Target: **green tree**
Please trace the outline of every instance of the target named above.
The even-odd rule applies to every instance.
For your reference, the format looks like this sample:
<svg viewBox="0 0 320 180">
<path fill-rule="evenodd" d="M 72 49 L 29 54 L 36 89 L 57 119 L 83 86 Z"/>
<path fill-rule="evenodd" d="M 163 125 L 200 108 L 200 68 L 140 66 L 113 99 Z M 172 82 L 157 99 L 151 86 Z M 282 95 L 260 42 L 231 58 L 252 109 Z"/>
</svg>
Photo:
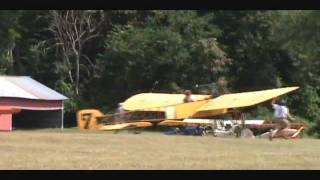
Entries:
<svg viewBox="0 0 320 180">
<path fill-rule="evenodd" d="M 276 29 L 278 33 L 275 37 L 281 44 L 281 49 L 287 51 L 290 56 L 292 66 L 288 69 L 292 72 L 287 76 L 290 77 L 290 81 L 300 85 L 299 95 L 295 97 L 292 101 L 296 106 L 296 110 L 301 116 L 306 117 L 309 121 L 313 122 L 314 126 L 310 132 L 320 134 L 320 93 L 320 84 L 320 70 L 319 72 L 320 63 L 318 59 L 320 41 L 319 40 L 320 36 L 317 30 L 320 26 L 318 19 L 320 16 L 320 11 L 294 11 L 289 13 L 283 13 L 278 26 Z"/>
<path fill-rule="evenodd" d="M 16 45 L 16 39 L 18 39 L 22 36 L 18 33 L 17 34 L 16 27 L 18 24 L 18 19 L 20 16 L 20 11 L 14 11 L 7 10 L 3 11 L 0 11 L 0 35 L 1 39 L 0 44 L 0 73 L 3 74 L 11 73 L 13 65 L 13 51 Z"/>
<path fill-rule="evenodd" d="M 105 84 L 110 85 L 104 90 L 113 97 L 116 94 L 121 96 L 117 100 L 126 97 L 131 94 L 142 92 L 155 91 L 160 92 L 176 92 L 185 88 L 192 88 L 197 84 L 214 82 L 227 71 L 227 65 L 232 62 L 220 48 L 216 40 L 220 32 L 216 27 L 209 23 L 213 17 L 212 14 L 204 16 L 200 16 L 194 11 L 154 11 L 155 15 L 149 17 L 145 24 L 136 26 L 131 24 L 120 26 L 115 26 L 113 30 L 106 38 L 106 51 L 100 58 L 101 67 L 105 67 L 103 76 Z M 110 99 L 111 102 L 116 99 Z"/>
<path fill-rule="evenodd" d="M 286 54 L 279 50 L 278 45 L 274 39 L 272 38 L 274 34 L 273 28 L 276 24 L 278 16 L 278 12 L 272 11 L 217 11 L 215 14 L 217 18 L 214 22 L 221 28 L 223 32 L 218 41 L 224 45 L 224 49 L 233 60 L 234 58 L 234 63 L 232 64 L 230 77 L 231 83 L 236 91 L 264 89 L 282 85 L 281 69 L 279 70 L 278 66 L 283 60 Z"/>
</svg>

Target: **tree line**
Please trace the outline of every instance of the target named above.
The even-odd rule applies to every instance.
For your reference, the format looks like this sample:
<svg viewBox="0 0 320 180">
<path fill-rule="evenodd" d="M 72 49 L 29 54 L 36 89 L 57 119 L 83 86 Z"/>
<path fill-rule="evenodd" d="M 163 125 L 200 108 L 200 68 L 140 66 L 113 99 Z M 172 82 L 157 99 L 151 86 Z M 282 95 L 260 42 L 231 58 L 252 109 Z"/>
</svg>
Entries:
<svg viewBox="0 0 320 180">
<path fill-rule="evenodd" d="M 113 110 L 117 104 L 132 95 L 142 92 L 161 92 L 176 93 L 181 92 L 185 89 L 190 89 L 195 93 L 216 93 L 237 92 L 289 86 L 301 86 L 297 92 L 285 97 L 292 113 L 306 120 L 312 127 L 309 134 L 320 135 L 320 69 L 318 57 L 320 49 L 320 24 L 318 20 L 320 16 L 320 11 L 315 10 L 279 11 L 241 11 L 203 10 L 199 11 L 183 10 L 115 10 L 111 11 L 95 10 L 25 10 L 17 11 L 3 10 L 0 14 L 0 73 L 7 75 L 27 75 L 45 84 L 70 98 L 66 103 L 66 113 L 73 114 L 80 108 L 97 108 L 108 112 Z M 267 106 L 258 108 L 257 114 L 271 112 Z"/>
</svg>

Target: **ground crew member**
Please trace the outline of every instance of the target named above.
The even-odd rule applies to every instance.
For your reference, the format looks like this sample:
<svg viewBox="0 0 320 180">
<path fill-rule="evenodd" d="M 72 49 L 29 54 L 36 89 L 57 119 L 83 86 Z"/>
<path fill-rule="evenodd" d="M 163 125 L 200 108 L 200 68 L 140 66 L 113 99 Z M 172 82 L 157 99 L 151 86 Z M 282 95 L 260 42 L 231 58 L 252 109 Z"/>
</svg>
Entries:
<svg viewBox="0 0 320 180">
<path fill-rule="evenodd" d="M 276 102 L 276 98 L 273 98 L 271 102 L 272 107 L 274 110 L 274 119 L 276 126 L 275 130 L 270 133 L 269 140 L 272 140 L 276 135 L 280 134 L 280 131 L 282 131 L 286 130 L 290 128 L 290 123 L 288 119 L 294 120 L 294 118 L 290 116 L 289 109 L 285 106 L 285 102 L 284 100 L 280 100 L 278 104 L 274 103 Z M 284 134 L 286 133 L 281 133 L 283 138 L 288 139 L 288 137 Z"/>
</svg>

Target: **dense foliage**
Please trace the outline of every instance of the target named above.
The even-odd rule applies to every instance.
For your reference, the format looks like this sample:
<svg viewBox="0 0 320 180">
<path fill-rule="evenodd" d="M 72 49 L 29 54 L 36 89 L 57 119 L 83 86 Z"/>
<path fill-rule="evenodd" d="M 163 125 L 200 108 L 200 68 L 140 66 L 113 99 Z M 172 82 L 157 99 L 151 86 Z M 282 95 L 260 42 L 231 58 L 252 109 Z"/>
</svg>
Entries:
<svg viewBox="0 0 320 180">
<path fill-rule="evenodd" d="M 73 11 L 69 10 L 59 11 L 0 11 L 0 34 L 1 38 L 0 47 L 0 73 L 7 75 L 28 75 L 71 98 L 66 103 L 66 113 L 73 114 L 80 108 L 98 108 L 107 111 L 113 110 L 118 102 L 122 101 L 132 95 L 141 92 L 181 92 L 185 89 L 190 89 L 197 93 L 228 92 L 235 92 L 296 85 L 302 87 L 295 93 L 286 97 L 292 112 L 303 119 L 307 119 L 313 126 L 310 132 L 314 134 L 320 134 L 320 72 L 318 56 L 320 51 L 319 17 L 320 11 L 154 11 L 150 10 L 140 11 L 131 10 L 103 11 L 99 10 Z M 270 107 L 266 104 L 253 111 L 250 116 L 264 117 L 269 116 L 271 111 Z"/>
</svg>

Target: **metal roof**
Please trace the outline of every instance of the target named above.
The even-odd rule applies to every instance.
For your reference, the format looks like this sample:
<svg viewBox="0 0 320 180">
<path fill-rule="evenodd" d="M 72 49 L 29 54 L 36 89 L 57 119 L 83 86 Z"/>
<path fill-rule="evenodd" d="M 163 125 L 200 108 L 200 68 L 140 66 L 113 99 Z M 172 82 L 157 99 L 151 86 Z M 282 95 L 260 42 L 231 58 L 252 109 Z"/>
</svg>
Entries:
<svg viewBox="0 0 320 180">
<path fill-rule="evenodd" d="M 0 76 L 0 97 L 5 97 L 24 98 L 28 99 L 49 100 L 63 100 L 68 99 L 68 98 L 61 94 L 51 89 L 37 81 L 27 76 Z"/>
</svg>

